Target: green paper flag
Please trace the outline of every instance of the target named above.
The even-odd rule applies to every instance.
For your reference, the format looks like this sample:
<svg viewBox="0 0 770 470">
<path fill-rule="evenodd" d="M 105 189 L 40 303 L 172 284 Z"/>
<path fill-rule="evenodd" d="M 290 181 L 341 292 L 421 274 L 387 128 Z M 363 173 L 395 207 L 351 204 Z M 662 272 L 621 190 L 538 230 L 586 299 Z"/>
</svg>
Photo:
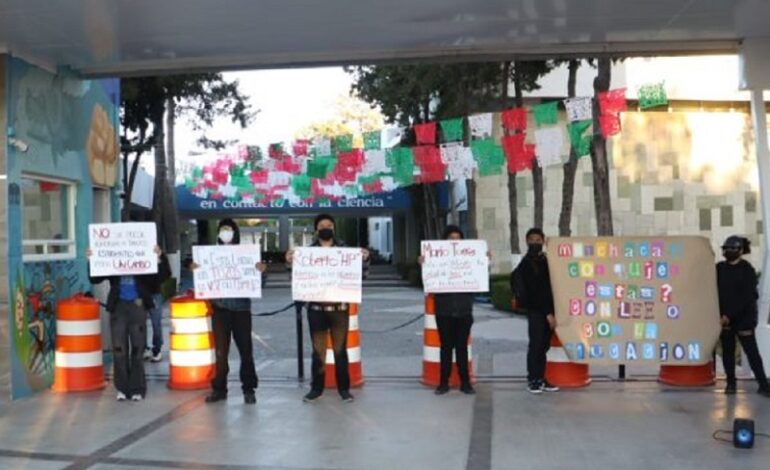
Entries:
<svg viewBox="0 0 770 470">
<path fill-rule="evenodd" d="M 307 172 L 307 176 L 315 178 L 325 178 L 330 169 L 330 161 L 333 159 L 330 157 L 321 157 L 308 161 Z"/>
<path fill-rule="evenodd" d="M 414 181 L 414 156 L 411 148 L 405 147 L 396 147 L 388 151 L 386 155 L 386 163 L 393 171 L 394 180 L 403 186 L 411 185 Z"/>
<path fill-rule="evenodd" d="M 379 150 L 381 147 L 381 131 L 378 130 L 376 131 L 367 132 L 363 134 L 364 148 L 366 150 Z"/>
<path fill-rule="evenodd" d="M 310 196 L 311 188 L 311 180 L 309 176 L 305 175 L 296 175 L 292 177 L 291 184 L 293 190 L 296 195 L 303 198 L 306 198 Z"/>
<path fill-rule="evenodd" d="M 548 103 L 540 104 L 532 107 L 533 112 L 537 126 L 550 125 L 554 125 L 558 123 L 558 101 L 554 101 Z"/>
<path fill-rule="evenodd" d="M 664 86 L 664 82 L 656 84 L 645 85 L 639 88 L 639 105 L 640 109 L 647 109 L 667 105 L 668 103 L 667 95 Z"/>
<path fill-rule="evenodd" d="M 336 152 L 348 152 L 353 150 L 353 137 L 350 133 L 345 135 L 341 135 L 334 138 L 334 144 Z"/>
<path fill-rule="evenodd" d="M 455 119 L 444 120 L 440 121 L 440 125 L 444 139 L 444 141 L 458 141 L 463 140 L 464 135 L 464 131 L 463 118 L 457 118 Z"/>
<path fill-rule="evenodd" d="M 589 155 L 592 141 L 592 135 L 583 135 L 592 124 L 592 120 L 584 120 L 582 121 L 576 121 L 568 124 L 568 129 L 571 145 L 574 149 L 578 157 Z"/>
<path fill-rule="evenodd" d="M 477 164 L 480 176 L 498 175 L 503 173 L 503 169 L 506 161 L 502 147 L 496 143 L 492 138 L 471 141 L 471 151 Z"/>
</svg>

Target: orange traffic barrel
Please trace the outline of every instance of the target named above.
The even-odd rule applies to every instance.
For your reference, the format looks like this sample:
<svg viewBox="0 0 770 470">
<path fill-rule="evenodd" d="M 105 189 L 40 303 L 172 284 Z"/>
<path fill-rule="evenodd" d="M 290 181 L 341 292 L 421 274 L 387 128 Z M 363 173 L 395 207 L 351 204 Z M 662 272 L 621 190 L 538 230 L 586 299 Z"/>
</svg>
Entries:
<svg viewBox="0 0 770 470">
<path fill-rule="evenodd" d="M 173 298 L 170 303 L 170 311 L 171 323 L 169 364 L 170 368 L 168 387 L 172 389 L 180 389 L 184 390 L 208 388 L 215 372 L 215 353 L 210 304 L 205 300 L 196 299 L 190 293 Z"/>
<path fill-rule="evenodd" d="M 361 387 L 364 383 L 362 367 L 361 345 L 358 316 L 359 308 L 359 304 L 349 304 L 349 327 L 346 344 L 349 364 L 348 367 L 350 379 L 350 385 L 354 388 Z M 336 388 L 336 372 L 334 354 L 332 347 L 331 336 L 327 332 L 327 344 L 325 374 L 325 388 Z"/>
<path fill-rule="evenodd" d="M 433 387 L 438 386 L 440 382 L 440 353 L 441 343 L 435 316 L 435 298 L 431 293 L 425 296 L 424 336 L 422 377 L 421 382 L 425 385 Z M 449 386 L 456 387 L 460 385 L 460 381 L 459 372 L 457 367 L 455 355 L 453 353 L 453 362 L 450 375 Z M 468 344 L 468 365 L 471 382 L 475 382 L 473 371 L 472 348 L 472 339 L 469 335 Z"/>
<path fill-rule="evenodd" d="M 98 300 L 79 294 L 72 297 L 58 302 L 56 315 L 55 368 L 53 390 L 57 392 L 69 392 L 86 391 L 102 389 L 105 385 L 103 363 L 101 333 L 100 306 Z"/>
<path fill-rule="evenodd" d="M 703 387 L 715 384 L 716 380 L 714 364 L 713 361 L 705 364 L 696 366 L 686 365 L 661 365 L 658 380 L 661 383 L 668 385 L 690 387 Z"/>
<path fill-rule="evenodd" d="M 550 348 L 547 354 L 547 359 L 545 373 L 545 380 L 554 385 L 564 388 L 577 388 L 586 386 L 591 383 L 588 364 L 583 364 L 571 362 L 568 357 L 561 342 L 555 333 L 551 334 Z"/>
</svg>

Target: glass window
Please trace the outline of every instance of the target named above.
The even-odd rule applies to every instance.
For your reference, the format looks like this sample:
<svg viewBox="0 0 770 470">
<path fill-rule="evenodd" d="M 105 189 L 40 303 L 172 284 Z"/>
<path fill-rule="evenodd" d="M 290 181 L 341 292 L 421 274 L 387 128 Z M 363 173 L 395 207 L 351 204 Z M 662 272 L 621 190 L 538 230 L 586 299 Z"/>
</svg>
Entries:
<svg viewBox="0 0 770 470">
<path fill-rule="evenodd" d="M 75 185 L 63 182 L 25 176 L 22 179 L 22 238 L 24 261 L 46 260 L 75 258 L 74 226 L 75 198 Z"/>
</svg>

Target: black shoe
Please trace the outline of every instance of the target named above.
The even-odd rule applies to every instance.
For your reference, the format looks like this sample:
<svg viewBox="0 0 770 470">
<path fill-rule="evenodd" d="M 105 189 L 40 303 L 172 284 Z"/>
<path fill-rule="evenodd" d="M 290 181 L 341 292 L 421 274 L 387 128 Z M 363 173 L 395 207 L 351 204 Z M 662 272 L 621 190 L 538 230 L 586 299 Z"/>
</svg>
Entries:
<svg viewBox="0 0 770 470">
<path fill-rule="evenodd" d="M 724 393 L 727 395 L 735 395 L 737 390 L 736 384 L 734 383 L 728 383 L 725 388 Z"/>
<path fill-rule="evenodd" d="M 226 393 L 218 392 L 212 392 L 212 393 L 207 396 L 206 395 L 205 402 L 208 403 L 214 403 L 225 400 L 227 399 L 227 395 Z"/>
<path fill-rule="evenodd" d="M 536 394 L 541 394 L 543 391 L 543 386 L 541 381 L 537 380 L 532 380 L 534 381 L 529 381 L 527 389 L 529 393 Z"/>
<path fill-rule="evenodd" d="M 541 385 L 541 389 L 546 392 L 556 392 L 560 390 L 560 388 L 559 387 L 552 384 L 545 380 L 544 380 Z"/>
<path fill-rule="evenodd" d="M 467 395 L 473 395 L 476 393 L 475 390 L 471 384 L 465 384 L 461 385 L 460 390 L 461 392 Z"/>
<path fill-rule="evenodd" d="M 339 394 L 343 402 L 347 402 L 347 403 L 355 401 L 353 396 L 349 391 L 345 390 L 346 391 L 340 391 Z"/>
<path fill-rule="evenodd" d="M 303 402 L 312 402 L 321 397 L 323 392 L 318 390 L 311 390 L 310 392 L 306 394 L 303 398 Z"/>
<path fill-rule="evenodd" d="M 256 404 L 256 397 L 254 392 L 250 392 L 252 393 L 245 393 L 244 396 L 244 403 L 247 404 Z"/>
<path fill-rule="evenodd" d="M 446 385 L 441 385 L 435 389 L 434 394 L 437 395 L 443 395 L 449 392 L 449 387 Z"/>
</svg>

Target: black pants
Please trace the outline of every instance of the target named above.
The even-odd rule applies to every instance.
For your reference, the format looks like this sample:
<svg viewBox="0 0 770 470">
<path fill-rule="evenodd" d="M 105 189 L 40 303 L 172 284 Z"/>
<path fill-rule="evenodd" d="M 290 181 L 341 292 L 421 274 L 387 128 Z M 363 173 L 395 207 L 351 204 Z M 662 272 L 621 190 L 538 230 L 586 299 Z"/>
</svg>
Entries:
<svg viewBox="0 0 770 470">
<path fill-rule="evenodd" d="M 307 312 L 311 339 L 313 349 L 311 370 L 312 370 L 311 388 L 316 391 L 323 392 L 325 385 L 325 371 L 327 348 L 326 337 L 327 331 L 330 332 L 334 356 L 337 387 L 340 392 L 350 390 L 350 380 L 348 367 L 347 338 L 349 326 L 349 318 L 347 309 L 334 311 L 314 310 L 313 304 L 309 304 Z"/>
<path fill-rule="evenodd" d="M 250 312 L 244 311 L 233 311 L 215 306 L 213 316 L 213 330 L 215 342 L 216 358 L 216 373 L 211 385 L 215 392 L 227 394 L 227 378 L 229 371 L 229 365 L 228 361 L 231 337 L 234 341 L 239 352 L 241 362 L 240 369 L 240 379 L 244 393 L 253 393 L 258 385 L 258 381 L 253 356 L 252 329 L 252 318 Z"/>
<path fill-rule="evenodd" d="M 527 355 L 527 369 L 529 381 L 544 380 L 546 361 L 546 354 L 550 346 L 551 330 L 546 318 L 546 315 L 538 312 L 530 312 L 528 316 L 528 329 L 529 343 Z"/>
<path fill-rule="evenodd" d="M 467 344 L 473 322 L 473 316 L 455 317 L 444 315 L 435 315 L 436 321 L 441 344 L 440 353 L 440 386 L 448 386 L 452 365 L 452 354 L 454 349 L 458 371 L 462 385 L 470 385 L 469 369 L 468 362 L 468 349 Z"/>
<path fill-rule="evenodd" d="M 146 343 L 146 323 L 147 313 L 145 309 L 133 302 L 119 301 L 116 306 L 115 311 L 110 312 L 110 326 L 113 351 L 114 381 L 115 388 L 129 397 L 136 394 L 144 396 L 146 392 L 146 380 L 143 361 L 143 356 Z"/>
<path fill-rule="evenodd" d="M 745 353 L 752 371 L 757 381 L 761 388 L 766 389 L 770 388 L 768 382 L 764 369 L 762 359 L 759 352 L 754 332 L 752 329 L 750 335 L 741 335 L 735 330 L 731 328 L 723 328 L 720 337 L 723 351 L 722 358 L 728 384 L 736 384 L 735 369 L 736 335 Z"/>
</svg>

